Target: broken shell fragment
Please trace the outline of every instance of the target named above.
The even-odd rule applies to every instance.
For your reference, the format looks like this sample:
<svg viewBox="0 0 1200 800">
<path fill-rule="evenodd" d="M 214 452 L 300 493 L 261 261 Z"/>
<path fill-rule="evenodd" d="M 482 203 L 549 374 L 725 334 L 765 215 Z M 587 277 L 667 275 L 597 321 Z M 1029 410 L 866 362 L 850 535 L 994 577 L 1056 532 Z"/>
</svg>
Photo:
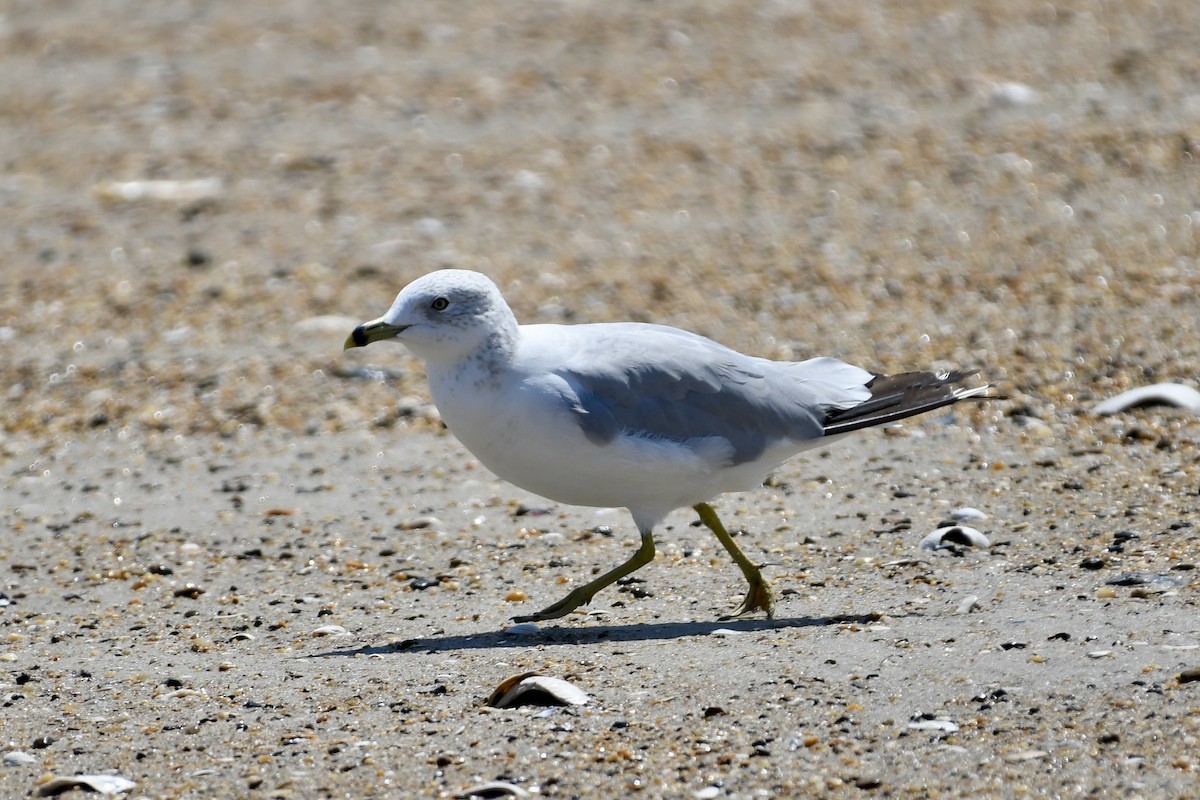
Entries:
<svg viewBox="0 0 1200 800">
<path fill-rule="evenodd" d="M 583 705 L 589 701 L 589 696 L 575 685 L 561 679 L 526 672 L 508 678 L 499 684 L 488 699 L 487 705 L 498 708 L 505 708 L 526 705 Z"/>
<path fill-rule="evenodd" d="M 219 177 L 187 180 L 151 180 L 113 181 L 99 184 L 92 189 L 99 200 L 113 202 L 134 202 L 144 200 L 185 203 L 218 199 L 224 192 L 223 182 Z"/>
<path fill-rule="evenodd" d="M 460 800 L 472 798 L 528 797 L 530 792 L 517 785 L 501 781 L 490 781 L 467 788 L 455 796 Z"/>
<path fill-rule="evenodd" d="M 979 600 L 978 596 L 971 594 L 962 599 L 956 609 L 956 614 L 968 614 L 975 610 L 980 608 Z"/>
<path fill-rule="evenodd" d="M 136 786 L 135 782 L 116 775 L 75 775 L 53 777 L 37 789 L 36 796 L 41 797 L 57 795 L 72 789 L 80 788 L 102 794 L 114 794 L 127 791 Z"/>
<path fill-rule="evenodd" d="M 980 510 L 973 507 L 962 507 L 954 510 L 949 514 L 950 518 L 959 521 L 977 521 L 986 519 L 987 515 Z"/>
<path fill-rule="evenodd" d="M 990 542 L 986 536 L 976 529 L 967 526 L 955 525 L 939 528 L 922 539 L 919 544 L 920 549 L 935 550 L 946 548 L 956 545 L 985 548 L 990 546 Z"/>
<path fill-rule="evenodd" d="M 943 718 L 935 718 L 926 716 L 922 716 L 918 718 L 910 721 L 907 725 L 910 730 L 929 731 L 938 731 L 948 733 L 958 732 L 960 726 L 951 720 Z"/>
<path fill-rule="evenodd" d="M 1093 410 L 1098 415 L 1111 415 L 1134 408 L 1148 406 L 1170 406 L 1184 409 L 1193 413 L 1200 413 L 1200 392 L 1185 385 L 1173 383 L 1161 383 L 1125 391 L 1096 405 Z"/>
<path fill-rule="evenodd" d="M 313 630 L 311 634 L 312 637 L 337 636 L 350 635 L 346 628 L 338 625 L 331 624 L 321 626 Z"/>
<path fill-rule="evenodd" d="M 437 528 L 443 526 L 443 522 L 439 518 L 431 516 L 422 516 L 401 521 L 394 526 L 396 530 L 417 530 L 429 528 Z"/>
</svg>

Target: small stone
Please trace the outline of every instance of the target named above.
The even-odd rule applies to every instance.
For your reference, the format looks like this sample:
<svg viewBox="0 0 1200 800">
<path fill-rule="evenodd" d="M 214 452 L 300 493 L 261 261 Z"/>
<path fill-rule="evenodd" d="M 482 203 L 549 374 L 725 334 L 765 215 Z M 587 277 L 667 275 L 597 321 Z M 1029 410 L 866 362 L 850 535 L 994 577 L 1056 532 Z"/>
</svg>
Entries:
<svg viewBox="0 0 1200 800">
<path fill-rule="evenodd" d="M 1177 677 L 1180 684 L 1189 683 L 1200 681 L 1200 667 L 1192 667 L 1182 671 Z"/>
<path fill-rule="evenodd" d="M 435 578 L 413 577 L 408 584 L 411 589 L 418 591 L 422 591 L 439 585 L 439 581 Z"/>
</svg>

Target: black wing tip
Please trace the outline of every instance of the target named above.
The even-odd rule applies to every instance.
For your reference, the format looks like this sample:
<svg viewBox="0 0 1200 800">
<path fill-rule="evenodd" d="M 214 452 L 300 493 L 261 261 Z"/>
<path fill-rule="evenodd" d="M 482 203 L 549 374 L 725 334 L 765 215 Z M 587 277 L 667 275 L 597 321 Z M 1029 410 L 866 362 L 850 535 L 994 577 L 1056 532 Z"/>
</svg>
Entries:
<svg viewBox="0 0 1200 800">
<path fill-rule="evenodd" d="M 989 384 L 972 387 L 960 386 L 963 382 L 979 374 L 979 369 L 955 369 L 944 372 L 916 371 L 892 375 L 876 374 L 865 386 L 873 392 L 871 398 L 852 408 L 830 410 L 825 419 L 824 434 L 829 436 L 887 424 L 944 407 L 968 399 L 991 399 L 993 387 Z"/>
</svg>

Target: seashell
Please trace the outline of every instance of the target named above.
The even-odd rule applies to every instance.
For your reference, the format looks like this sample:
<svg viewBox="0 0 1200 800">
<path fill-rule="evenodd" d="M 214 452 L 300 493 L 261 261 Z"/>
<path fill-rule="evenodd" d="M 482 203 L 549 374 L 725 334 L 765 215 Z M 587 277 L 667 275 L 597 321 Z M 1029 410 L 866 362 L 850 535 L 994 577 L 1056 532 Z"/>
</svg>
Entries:
<svg viewBox="0 0 1200 800">
<path fill-rule="evenodd" d="M 1138 407 L 1163 405 L 1181 408 L 1194 413 L 1200 413 L 1200 392 L 1185 385 L 1173 383 L 1161 383 L 1125 391 L 1098 404 L 1093 409 L 1094 413 L 1101 415 L 1111 415 Z"/>
<path fill-rule="evenodd" d="M 957 521 L 978 521 L 987 519 L 987 515 L 980 510 L 972 507 L 961 507 L 949 513 L 950 518 Z"/>
<path fill-rule="evenodd" d="M 223 181 L 219 178 L 207 178 L 188 180 L 150 180 L 116 181 L 99 184 L 93 190 L 96 196 L 101 200 L 113 202 L 117 201 L 132 202 L 147 200 L 188 203 L 215 199 L 223 193 Z"/>
<path fill-rule="evenodd" d="M 1017 108 L 1037 105 L 1041 100 L 1040 93 L 1026 84 L 1013 81 L 1004 81 L 992 85 L 988 93 L 988 99 L 993 107 L 1002 108 Z"/>
<path fill-rule="evenodd" d="M 10 751 L 3 755 L 2 761 L 5 766 L 17 766 L 35 763 L 37 760 L 34 756 L 22 751 Z"/>
<path fill-rule="evenodd" d="M 1127 586 L 1142 587 L 1143 592 L 1162 593 L 1182 587 L 1185 583 L 1168 575 L 1155 573 L 1137 571 L 1124 573 L 1114 578 L 1105 581 L 1106 585 L 1115 586 Z"/>
<path fill-rule="evenodd" d="M 539 632 L 540 628 L 536 623 L 524 623 L 516 624 L 504 629 L 503 633 L 509 635 L 531 635 Z"/>
<path fill-rule="evenodd" d="M 958 525 L 946 527 L 941 527 L 924 537 L 919 544 L 920 549 L 936 550 L 957 545 L 986 548 L 990 546 L 990 542 L 984 534 L 974 528 Z"/>
<path fill-rule="evenodd" d="M 431 516 L 423 516 L 401 521 L 394 526 L 396 530 L 415 530 L 429 528 L 438 528 L 443 526 L 443 522 L 438 518 Z"/>
<path fill-rule="evenodd" d="M 510 783 L 499 781 L 490 781 L 467 788 L 454 797 L 461 799 L 478 798 L 528 797 L 530 793 L 521 787 Z"/>
<path fill-rule="evenodd" d="M 57 795 L 72 789 L 80 788 L 102 794 L 113 794 L 128 791 L 137 785 L 134 781 L 115 775 L 76 775 L 72 776 L 56 776 L 39 786 L 35 796 L 42 797 Z"/>
<path fill-rule="evenodd" d="M 980 607 L 978 595 L 968 595 L 958 605 L 955 612 L 957 614 L 968 614 Z"/>
<path fill-rule="evenodd" d="M 344 636 L 350 633 L 343 627 L 338 625 L 330 624 L 318 627 L 312 631 L 311 636 L 315 637 L 334 636 Z"/>
<path fill-rule="evenodd" d="M 538 675 L 532 672 L 526 672 L 508 678 L 500 683 L 488 699 L 487 705 L 498 708 L 505 708 L 523 705 L 583 705 L 589 701 L 589 696 L 576 686 L 562 679 Z"/>
<path fill-rule="evenodd" d="M 949 733 L 957 732 L 960 729 L 958 724 L 950 720 L 942 718 L 921 718 L 910 721 L 907 726 L 910 729 L 924 731 L 939 731 Z"/>
</svg>

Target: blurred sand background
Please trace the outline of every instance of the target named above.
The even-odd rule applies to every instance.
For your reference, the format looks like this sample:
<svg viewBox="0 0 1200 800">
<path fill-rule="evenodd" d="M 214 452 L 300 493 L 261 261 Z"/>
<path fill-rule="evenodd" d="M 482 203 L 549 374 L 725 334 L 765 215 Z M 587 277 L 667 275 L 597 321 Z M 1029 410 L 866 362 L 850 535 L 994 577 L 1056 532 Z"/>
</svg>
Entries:
<svg viewBox="0 0 1200 800">
<path fill-rule="evenodd" d="M 552 797 L 1188 797 L 1200 786 L 1200 685 L 1177 677 L 1200 663 L 1197 418 L 1157 407 L 1100 419 L 1087 412 L 1097 400 L 1138 385 L 1200 378 L 1200 4 L 1181 2 L 356 3 L 17 2 L 0 5 L 0 618 L 0 747 L 0 795 L 26 797 L 53 775 L 111 772 L 138 782 L 128 797 L 448 797 L 489 779 Z M 340 352 L 351 326 L 382 313 L 407 280 L 447 265 L 488 272 L 524 321 L 648 320 L 686 327 L 748 352 L 785 359 L 832 354 L 879 371 L 974 365 L 1009 398 L 875 432 L 787 465 L 772 486 L 718 504 L 750 556 L 771 566 L 781 619 L 717 622 L 742 592 L 734 568 L 682 512 L 661 535 L 658 561 L 581 613 L 528 637 L 502 634 L 508 617 L 540 608 L 635 546 L 627 513 L 558 507 L 495 480 L 438 426 L 419 367 L 399 347 Z M 501 678 L 529 669 L 573 680 L 594 698 L 580 709 L 485 710 L 482 702 Z M 988 551 L 923 553 L 916 542 L 959 505 L 984 510 Z"/>
</svg>

